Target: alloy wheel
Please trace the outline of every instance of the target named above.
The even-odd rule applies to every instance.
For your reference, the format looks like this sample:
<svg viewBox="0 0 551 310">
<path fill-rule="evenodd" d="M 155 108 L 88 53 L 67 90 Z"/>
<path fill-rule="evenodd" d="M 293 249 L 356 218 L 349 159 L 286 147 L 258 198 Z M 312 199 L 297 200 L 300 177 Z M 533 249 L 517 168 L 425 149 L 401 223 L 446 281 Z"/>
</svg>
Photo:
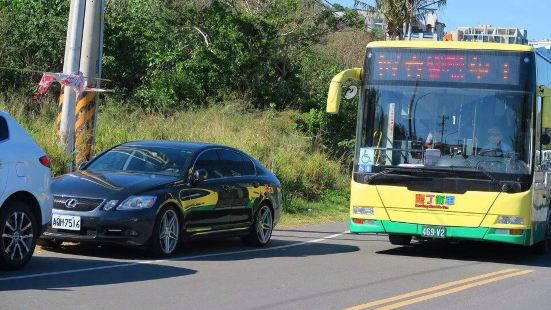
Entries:
<svg viewBox="0 0 551 310">
<path fill-rule="evenodd" d="M 273 221 L 272 220 L 272 214 L 270 208 L 267 206 L 263 206 L 258 213 L 257 227 L 257 234 L 259 241 L 263 244 L 267 243 L 271 237 Z"/>
<path fill-rule="evenodd" d="M 23 212 L 19 211 L 15 211 L 6 220 L 2 234 L 5 254 L 8 256 L 11 261 L 22 261 L 29 253 L 32 249 L 33 237 L 33 228 L 31 219 Z"/>
<path fill-rule="evenodd" d="M 178 244 L 179 234 L 179 223 L 177 214 L 174 210 L 168 209 L 163 215 L 161 222 L 159 234 L 159 238 L 161 249 L 165 254 L 169 254 L 173 252 Z"/>
</svg>

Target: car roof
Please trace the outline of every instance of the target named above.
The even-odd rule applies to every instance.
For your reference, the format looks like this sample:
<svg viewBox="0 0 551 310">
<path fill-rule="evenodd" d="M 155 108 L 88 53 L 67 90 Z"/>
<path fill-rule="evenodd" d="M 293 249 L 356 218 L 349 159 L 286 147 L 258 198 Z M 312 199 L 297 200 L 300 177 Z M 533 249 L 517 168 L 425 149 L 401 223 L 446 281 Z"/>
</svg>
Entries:
<svg viewBox="0 0 551 310">
<path fill-rule="evenodd" d="M 207 148 L 216 146 L 219 147 L 226 147 L 226 146 L 215 144 L 199 142 L 176 141 L 172 140 L 143 140 L 139 141 L 132 141 L 121 144 L 121 145 L 126 146 L 131 146 L 154 147 L 159 147 L 178 148 L 182 148 L 187 149 L 191 151 L 198 151 Z"/>
</svg>

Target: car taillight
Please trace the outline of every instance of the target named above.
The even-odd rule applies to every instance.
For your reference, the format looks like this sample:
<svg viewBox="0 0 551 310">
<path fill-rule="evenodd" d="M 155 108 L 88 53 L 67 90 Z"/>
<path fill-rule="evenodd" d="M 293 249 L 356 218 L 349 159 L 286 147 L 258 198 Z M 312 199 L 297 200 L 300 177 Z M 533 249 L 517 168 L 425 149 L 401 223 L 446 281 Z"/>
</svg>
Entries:
<svg viewBox="0 0 551 310">
<path fill-rule="evenodd" d="M 48 156 L 43 156 L 39 158 L 39 162 L 44 166 L 50 168 L 50 160 Z"/>
</svg>

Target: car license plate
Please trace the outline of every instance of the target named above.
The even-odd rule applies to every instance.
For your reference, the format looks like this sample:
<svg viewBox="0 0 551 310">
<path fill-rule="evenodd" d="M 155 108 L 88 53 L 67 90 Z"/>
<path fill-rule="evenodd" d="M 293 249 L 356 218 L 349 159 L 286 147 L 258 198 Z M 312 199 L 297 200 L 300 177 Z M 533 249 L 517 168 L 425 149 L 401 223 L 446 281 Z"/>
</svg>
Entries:
<svg viewBox="0 0 551 310">
<path fill-rule="evenodd" d="M 81 217 L 79 216 L 73 216 L 65 215 L 53 214 L 52 217 L 52 228 L 58 229 L 73 230 L 80 230 L 81 226 Z"/>
<path fill-rule="evenodd" d="M 437 227 L 429 226 L 425 226 L 423 227 L 422 228 L 422 236 L 424 237 L 441 238 L 445 238 L 446 236 L 446 228 L 444 227 Z"/>
</svg>

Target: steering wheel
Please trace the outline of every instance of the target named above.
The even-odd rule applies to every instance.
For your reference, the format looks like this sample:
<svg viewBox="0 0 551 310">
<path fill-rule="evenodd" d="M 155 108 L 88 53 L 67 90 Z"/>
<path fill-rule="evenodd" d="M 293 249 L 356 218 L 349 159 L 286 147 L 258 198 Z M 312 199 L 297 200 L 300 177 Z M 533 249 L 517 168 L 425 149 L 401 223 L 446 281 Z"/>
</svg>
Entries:
<svg viewBox="0 0 551 310">
<path fill-rule="evenodd" d="M 494 148 L 495 149 L 490 149 L 480 150 L 478 153 L 479 156 L 485 156 L 498 157 L 502 157 L 504 156 L 504 152 L 500 149 Z"/>
</svg>

